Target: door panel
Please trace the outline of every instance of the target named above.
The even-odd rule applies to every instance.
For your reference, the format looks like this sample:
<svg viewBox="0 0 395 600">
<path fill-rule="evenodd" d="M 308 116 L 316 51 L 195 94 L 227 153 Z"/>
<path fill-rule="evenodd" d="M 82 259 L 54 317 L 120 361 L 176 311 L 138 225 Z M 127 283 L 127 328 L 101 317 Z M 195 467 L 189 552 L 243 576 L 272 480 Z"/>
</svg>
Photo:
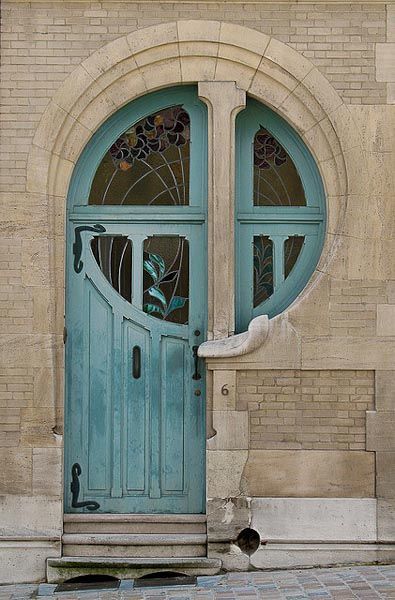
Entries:
<svg viewBox="0 0 395 600">
<path fill-rule="evenodd" d="M 122 325 L 123 335 L 123 362 L 124 367 L 123 378 L 123 412 L 122 443 L 121 454 L 124 459 L 125 480 L 124 492 L 136 492 L 142 494 L 148 494 L 149 472 L 149 421 L 150 417 L 149 406 L 145 399 L 149 396 L 149 383 L 147 375 L 149 371 L 149 364 L 148 359 L 150 347 L 149 340 L 149 332 L 134 324 L 128 320 L 124 320 Z M 138 378 L 133 377 L 133 349 L 136 347 L 140 348 L 142 363 L 140 369 L 140 374 Z"/>
<path fill-rule="evenodd" d="M 82 270 L 70 274 L 69 285 L 75 308 L 69 312 L 68 326 L 73 333 L 67 347 L 67 360 L 74 365 L 68 378 L 69 398 L 69 418 L 76 428 L 66 454 L 66 475 L 76 461 L 81 466 L 80 487 L 80 500 L 94 500 L 100 504 L 98 512 L 202 512 L 204 508 L 204 379 L 193 381 L 194 363 L 191 348 L 201 341 L 195 333 L 204 331 L 205 282 L 201 278 L 204 256 L 205 227 L 201 224 L 158 224 L 153 225 L 143 224 L 124 224 L 122 237 L 110 224 L 102 225 L 106 231 L 99 236 L 87 231 L 82 233 Z M 119 258 L 129 248 L 128 268 L 133 275 L 129 278 L 123 275 L 114 283 L 121 263 Z M 150 287 L 154 287 L 148 297 L 159 309 L 147 315 L 145 298 Z M 155 265 L 155 275 L 147 277 L 146 264 L 149 259 Z M 66 510 L 76 510 L 70 503 L 70 495 L 66 492 Z M 133 282 L 129 302 L 126 282 Z M 83 423 L 87 435 L 81 435 L 79 423 Z M 80 310 L 81 305 L 86 307 L 83 319 Z M 81 389 L 76 386 L 77 380 L 83 382 Z M 114 242 L 119 239 L 118 250 Z"/>
<path fill-rule="evenodd" d="M 162 442 L 161 454 L 162 458 L 161 470 L 162 478 L 162 488 L 165 493 L 176 492 L 181 494 L 184 490 L 184 468 L 186 461 L 184 440 L 185 436 L 186 407 L 185 406 L 186 394 L 184 374 L 188 369 L 188 362 L 187 358 L 188 346 L 185 342 L 177 339 L 163 337 L 161 347 L 162 368 L 163 372 L 161 396 Z"/>
<path fill-rule="evenodd" d="M 110 460 L 109 451 L 111 440 L 111 350 L 113 317 L 110 305 L 95 288 L 87 278 L 85 284 L 85 293 L 88 314 L 86 321 L 88 325 L 86 331 L 88 339 L 87 346 L 88 378 L 88 404 L 86 417 L 88 434 L 87 444 L 88 478 L 88 490 L 108 490 L 110 471 Z M 105 453 L 101 450 L 106 447 Z"/>
</svg>

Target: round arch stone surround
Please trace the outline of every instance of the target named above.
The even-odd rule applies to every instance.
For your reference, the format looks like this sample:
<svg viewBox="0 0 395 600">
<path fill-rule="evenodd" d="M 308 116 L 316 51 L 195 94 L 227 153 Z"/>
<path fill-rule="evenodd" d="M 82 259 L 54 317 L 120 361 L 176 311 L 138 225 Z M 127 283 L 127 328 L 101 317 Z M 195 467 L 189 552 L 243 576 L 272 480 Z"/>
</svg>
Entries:
<svg viewBox="0 0 395 600">
<path fill-rule="evenodd" d="M 323 179 L 327 198 L 328 219 L 327 234 L 323 252 L 315 273 L 302 296 L 317 284 L 322 274 L 327 272 L 339 246 L 349 190 L 347 173 L 348 152 L 352 155 L 350 165 L 354 164 L 361 148 L 356 126 L 347 107 L 332 86 L 312 63 L 292 48 L 274 38 L 249 28 L 224 22 L 190 20 L 162 24 L 135 31 L 104 46 L 83 61 L 66 79 L 46 108 L 35 134 L 29 156 L 27 178 L 27 191 L 47 195 L 49 205 L 49 236 L 53 238 L 63 229 L 66 196 L 73 168 L 90 137 L 108 117 L 130 101 L 149 92 L 174 85 L 211 81 L 234 81 L 239 89 L 275 110 L 298 131 L 315 158 Z M 56 274 L 62 273 L 60 252 L 53 255 L 55 287 L 64 287 Z"/>
</svg>

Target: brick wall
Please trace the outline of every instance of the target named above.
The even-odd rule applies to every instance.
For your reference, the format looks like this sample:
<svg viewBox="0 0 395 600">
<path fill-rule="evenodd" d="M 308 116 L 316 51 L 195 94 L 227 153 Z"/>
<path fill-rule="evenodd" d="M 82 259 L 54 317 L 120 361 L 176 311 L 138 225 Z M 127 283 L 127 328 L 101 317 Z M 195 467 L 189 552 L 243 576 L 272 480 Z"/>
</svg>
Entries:
<svg viewBox="0 0 395 600">
<path fill-rule="evenodd" d="M 238 409 L 248 408 L 250 425 L 250 449 L 316 449 L 339 450 L 364 450 L 366 446 L 365 442 L 366 410 L 374 410 L 374 371 L 342 371 L 267 370 L 238 373 Z"/>
<path fill-rule="evenodd" d="M 22 368 L 4 368 L 0 369 L 0 447 L 17 447 L 20 443 L 20 437 L 21 423 L 24 409 L 32 405 L 33 398 L 33 369 L 20 366 Z"/>
</svg>

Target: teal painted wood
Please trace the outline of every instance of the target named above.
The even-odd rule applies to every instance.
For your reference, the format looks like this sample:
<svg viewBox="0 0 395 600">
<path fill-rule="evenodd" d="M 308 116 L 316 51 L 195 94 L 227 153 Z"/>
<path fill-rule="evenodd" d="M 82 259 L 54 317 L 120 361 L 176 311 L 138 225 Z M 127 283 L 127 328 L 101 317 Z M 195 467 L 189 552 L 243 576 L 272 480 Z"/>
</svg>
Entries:
<svg viewBox="0 0 395 600">
<path fill-rule="evenodd" d="M 236 121 L 236 208 L 235 221 L 236 243 L 235 279 L 236 283 L 236 328 L 238 332 L 246 330 L 251 319 L 265 313 L 271 318 L 283 311 L 293 302 L 307 284 L 318 262 L 324 241 L 326 221 L 326 211 L 324 187 L 316 164 L 310 152 L 300 137 L 282 118 L 267 107 L 252 99 L 248 99 L 246 109 L 239 114 Z M 254 136 L 261 126 L 266 128 L 283 146 L 293 161 L 301 179 L 305 194 L 307 206 L 253 206 L 253 144 Z M 272 239 L 274 246 L 274 292 L 269 299 L 253 308 L 253 235 L 267 235 Z M 294 267 L 288 277 L 284 281 L 283 264 L 284 249 L 283 244 L 287 237 L 300 234 L 305 237 L 305 243 Z"/>
<path fill-rule="evenodd" d="M 183 87 L 149 95 L 125 107 L 108 120 L 92 138 L 75 167 L 68 197 L 66 323 L 68 334 L 66 349 L 65 478 L 65 512 L 88 511 L 85 507 L 73 508 L 70 490 L 72 464 L 78 463 L 81 467 L 79 501 L 95 500 L 101 506 L 96 512 L 113 513 L 205 513 L 205 386 L 203 364 L 201 381 L 193 381 L 194 364 L 191 347 L 205 340 L 207 304 L 206 208 L 207 168 L 206 110 L 192 87 Z M 128 127 L 145 115 L 173 104 L 183 104 L 192 119 L 190 206 L 177 207 L 87 206 L 91 182 L 102 157 L 114 140 Z M 153 235 L 176 235 L 185 237 L 189 244 L 189 325 L 161 321 L 141 311 L 143 240 Z M 77 273 L 74 268 L 73 246 L 77 227 L 90 227 L 102 224 L 105 236 L 125 235 L 132 241 L 132 265 L 133 295 L 131 304 L 114 290 L 98 266 L 89 244 L 96 232 L 82 230 L 82 270 Z M 141 377 L 133 378 L 132 353 L 135 346 L 141 347 Z"/>
</svg>

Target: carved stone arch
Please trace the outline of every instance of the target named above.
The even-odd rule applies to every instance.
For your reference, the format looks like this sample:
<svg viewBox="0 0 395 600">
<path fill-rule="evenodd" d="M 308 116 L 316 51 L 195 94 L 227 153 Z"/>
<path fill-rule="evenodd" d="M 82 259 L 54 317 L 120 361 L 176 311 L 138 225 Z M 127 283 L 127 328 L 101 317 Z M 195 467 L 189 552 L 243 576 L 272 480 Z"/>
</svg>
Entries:
<svg viewBox="0 0 395 600">
<path fill-rule="evenodd" d="M 348 190 L 346 165 L 348 154 L 352 154 L 354 165 L 361 145 L 349 110 L 332 86 L 312 63 L 295 50 L 274 38 L 248 28 L 224 22 L 189 20 L 162 24 L 135 31 L 104 46 L 83 61 L 66 79 L 46 108 L 35 134 L 28 159 L 27 188 L 29 192 L 47 195 L 50 215 L 49 236 L 55 238 L 57 232 L 63 230 L 65 202 L 71 174 L 81 152 L 92 135 L 107 118 L 128 102 L 149 92 L 168 86 L 206 81 L 234 81 L 239 88 L 263 103 L 268 105 L 289 122 L 300 134 L 315 158 L 323 178 L 328 204 L 328 227 L 324 249 L 316 272 L 307 289 L 316 284 L 322 273 L 326 271 L 339 243 Z M 54 287 L 63 287 L 62 252 L 57 253 L 55 245 L 52 259 Z"/>
</svg>

